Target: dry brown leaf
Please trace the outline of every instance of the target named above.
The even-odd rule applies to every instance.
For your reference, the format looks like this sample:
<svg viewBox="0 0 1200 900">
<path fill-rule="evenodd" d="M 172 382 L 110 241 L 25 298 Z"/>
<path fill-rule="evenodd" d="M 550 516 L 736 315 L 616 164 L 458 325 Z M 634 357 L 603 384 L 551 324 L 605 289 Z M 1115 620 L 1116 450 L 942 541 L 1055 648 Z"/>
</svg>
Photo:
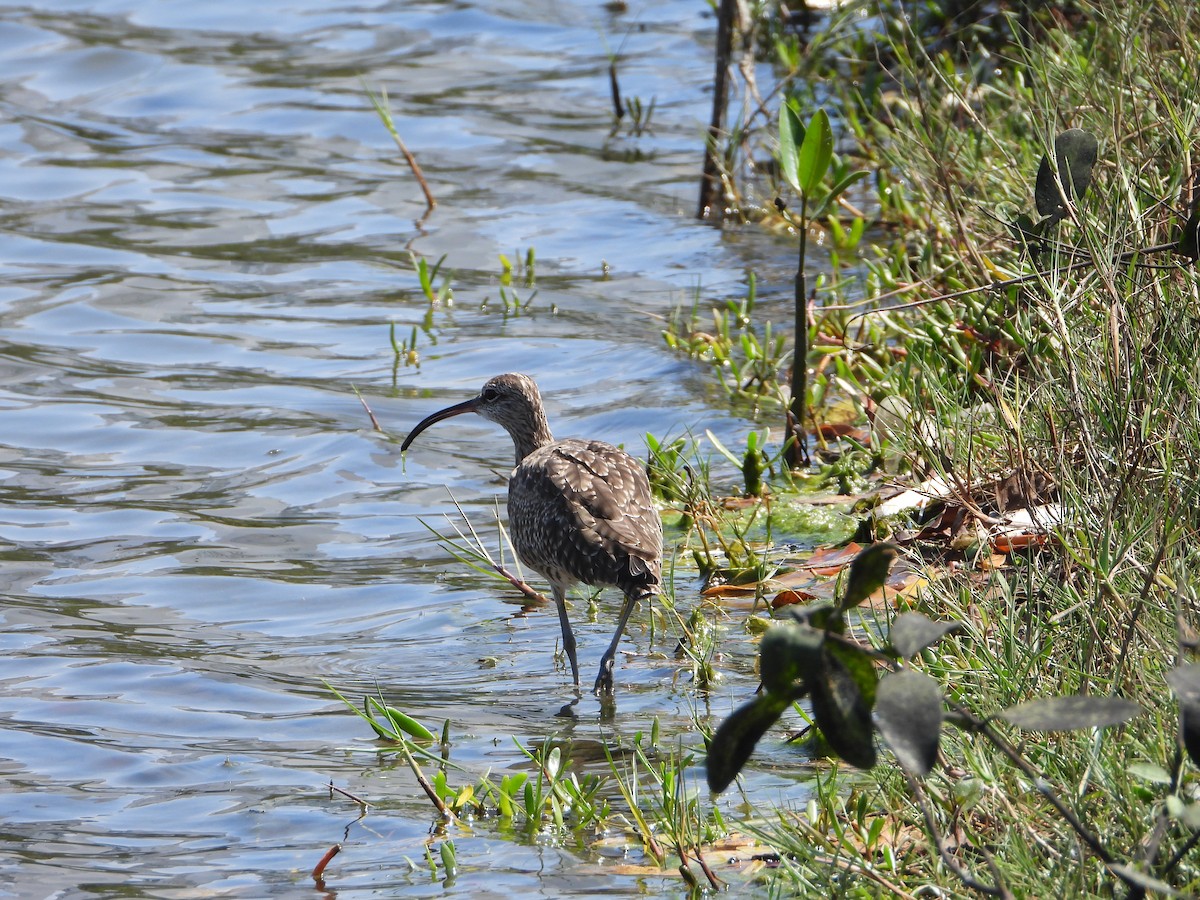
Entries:
<svg viewBox="0 0 1200 900">
<path fill-rule="evenodd" d="M 821 575 L 832 575 L 836 574 L 853 560 L 864 547 L 854 541 L 841 547 L 820 548 L 806 561 L 796 566 L 796 570 L 804 570 Z"/>
</svg>

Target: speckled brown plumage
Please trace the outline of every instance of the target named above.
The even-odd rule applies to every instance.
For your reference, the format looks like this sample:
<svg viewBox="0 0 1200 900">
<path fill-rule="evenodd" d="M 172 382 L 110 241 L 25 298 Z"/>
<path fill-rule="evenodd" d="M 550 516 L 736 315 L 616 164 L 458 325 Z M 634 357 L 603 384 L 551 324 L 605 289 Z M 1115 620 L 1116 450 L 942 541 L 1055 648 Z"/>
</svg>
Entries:
<svg viewBox="0 0 1200 900">
<path fill-rule="evenodd" d="M 573 439 L 555 441 L 549 430 L 537 385 L 527 375 L 507 374 L 490 378 L 477 397 L 432 414 L 420 422 L 401 445 L 403 452 L 429 424 L 471 411 L 503 426 L 513 439 L 517 464 L 509 479 L 509 527 L 513 545 L 522 562 L 548 579 L 558 608 L 563 637 L 575 684 L 579 684 L 575 640 L 566 612 L 565 593 L 574 583 L 619 587 L 625 595 L 615 635 L 601 662 L 595 692 L 611 692 L 614 655 L 629 618 L 638 601 L 659 591 L 661 572 L 662 530 L 644 467 L 622 450 L 604 442 Z"/>
</svg>

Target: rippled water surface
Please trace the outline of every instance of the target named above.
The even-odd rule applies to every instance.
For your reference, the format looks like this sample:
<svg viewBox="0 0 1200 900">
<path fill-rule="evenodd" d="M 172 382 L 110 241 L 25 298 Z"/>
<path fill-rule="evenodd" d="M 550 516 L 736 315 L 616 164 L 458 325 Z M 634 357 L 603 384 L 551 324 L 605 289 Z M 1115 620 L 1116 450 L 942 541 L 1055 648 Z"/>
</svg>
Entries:
<svg viewBox="0 0 1200 900">
<path fill-rule="evenodd" d="M 657 716 L 691 745 L 694 696 L 665 636 L 639 611 L 618 659 L 618 711 L 603 725 L 595 698 L 584 698 L 574 722 L 554 716 L 569 694 L 567 675 L 553 657 L 559 630 L 552 608 L 524 612 L 516 596 L 454 560 L 417 519 L 445 526 L 452 493 L 487 535 L 512 448 L 495 426 L 469 416 L 428 431 L 402 466 L 395 437 L 434 409 L 466 397 L 493 373 L 521 369 L 539 378 L 557 432 L 599 436 L 641 452 L 645 435 L 713 431 L 735 443 L 754 425 L 728 413 L 708 374 L 662 346 L 662 318 L 698 289 L 705 302 L 736 295 L 754 268 L 769 305 L 775 283 L 786 293 L 792 248 L 757 234 L 727 235 L 693 221 L 714 27 L 705 2 L 669 0 L 611 13 L 592 0 L 180 2 L 48 2 L 2 5 L 0 41 L 0 556 L 6 593 L 0 611 L 0 896 L 287 896 L 313 890 L 309 870 L 334 841 L 346 845 L 325 876 L 336 893 L 493 896 L 679 892 L 671 878 L 614 877 L 589 848 L 458 832 L 459 878 L 441 885 L 423 863 L 433 812 L 408 773 L 322 685 L 323 679 L 357 697 L 379 684 L 393 703 L 432 725 L 454 720 L 454 758 L 476 773 L 526 767 L 510 738 L 625 744 Z M 366 98 L 364 85 L 386 87 L 401 135 L 422 163 L 440 206 L 421 228 L 422 195 Z M 607 50 L 621 49 L 624 93 L 657 101 L 650 134 L 611 133 Z M 581 598 L 573 606 L 585 674 L 605 647 L 620 597 L 604 595 L 593 623 Z M 517 280 L 523 315 L 504 315 L 498 255 L 513 257 L 536 248 L 536 295 Z M 451 271 L 455 302 L 428 312 L 409 250 Z M 711 701 L 718 717 L 753 689 L 747 652 Z M 419 367 L 393 366 L 389 325 L 401 340 L 418 331 Z M 771 797 L 799 796 L 796 783 L 760 772 L 755 783 Z M 330 781 L 373 802 L 369 816 L 326 788 Z M 356 387 L 388 433 L 372 431 Z M 694 605 L 695 585 L 679 585 L 680 607 Z"/>
</svg>

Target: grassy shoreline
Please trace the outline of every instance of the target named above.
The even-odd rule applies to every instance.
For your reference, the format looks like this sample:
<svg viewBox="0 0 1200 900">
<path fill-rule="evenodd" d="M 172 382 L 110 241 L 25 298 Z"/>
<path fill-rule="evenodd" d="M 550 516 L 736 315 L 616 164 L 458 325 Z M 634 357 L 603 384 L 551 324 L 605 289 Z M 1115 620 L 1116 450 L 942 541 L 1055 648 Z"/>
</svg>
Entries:
<svg viewBox="0 0 1200 900">
<path fill-rule="evenodd" d="M 989 479 L 1036 478 L 1061 515 L 1047 545 L 995 561 L 974 542 L 959 550 L 941 534 L 911 541 L 905 548 L 940 570 L 912 604 L 935 618 L 959 621 L 964 629 L 923 653 L 915 668 L 933 677 L 951 700 L 984 717 L 1033 698 L 1078 694 L 1136 700 L 1143 712 L 1120 727 L 1063 732 L 1001 728 L 1028 768 L 973 728 L 943 728 L 938 766 L 918 781 L 885 762 L 850 778 L 847 791 L 824 791 L 804 815 L 760 809 L 758 835 L 778 848 L 793 887 L 853 896 L 883 889 L 913 893 L 930 884 L 955 894 L 1091 896 L 1198 890 L 1196 776 L 1180 738 L 1179 712 L 1166 676 L 1195 652 L 1200 481 L 1200 302 L 1192 259 L 1174 249 L 1197 198 L 1192 150 L 1200 93 L 1200 21 L 1194 11 L 1157 3 L 1097 2 L 988 18 L 914 28 L 892 8 L 876 6 L 875 54 L 887 76 L 861 74 L 875 92 L 835 89 L 835 107 L 856 145 L 857 164 L 877 171 L 879 220 L 873 230 L 892 234 L 891 246 L 866 248 L 867 285 L 829 278 L 812 305 L 810 343 L 870 343 L 867 366 L 850 350 L 808 356 L 817 380 L 848 394 L 866 410 L 886 398 L 899 398 L 912 413 L 889 431 L 890 444 L 918 470 L 952 485 L 945 502 L 971 516 L 980 501 L 972 492 Z M 1089 193 L 1025 248 L 1007 226 L 1033 210 L 1034 176 L 1058 133 L 1082 127 L 1099 137 L 1100 152 Z M 852 291 L 916 301 L 1020 277 L 1022 283 L 880 315 L 870 340 L 845 330 L 845 315 L 821 310 L 853 303 Z M 872 72 L 859 36 L 849 36 L 832 57 L 841 71 Z M 889 190 L 903 184 L 903 206 L 889 203 Z"/>
</svg>

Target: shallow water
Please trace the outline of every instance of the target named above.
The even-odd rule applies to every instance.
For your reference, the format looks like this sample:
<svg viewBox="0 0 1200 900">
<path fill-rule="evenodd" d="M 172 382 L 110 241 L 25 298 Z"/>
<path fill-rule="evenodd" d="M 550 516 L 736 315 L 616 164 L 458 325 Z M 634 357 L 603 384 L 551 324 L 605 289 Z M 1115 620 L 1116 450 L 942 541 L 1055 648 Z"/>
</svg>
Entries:
<svg viewBox="0 0 1200 900">
<path fill-rule="evenodd" d="M 526 767 L 510 736 L 536 747 L 547 737 L 624 747 L 657 716 L 692 747 L 695 697 L 665 635 L 640 611 L 618 658 L 616 715 L 602 725 L 596 700 L 584 698 L 573 721 L 555 716 L 571 691 L 554 656 L 559 627 L 552 609 L 525 612 L 514 594 L 455 561 L 418 520 L 447 528 L 455 497 L 488 538 L 512 448 L 494 426 L 472 417 L 438 425 L 401 462 L 395 438 L 436 407 L 465 398 L 493 373 L 521 369 L 539 378 L 558 433 L 597 435 L 641 453 L 645 436 L 712 430 L 733 446 L 756 424 L 730 414 L 708 371 L 671 354 L 659 337 L 664 315 L 698 291 L 704 303 L 739 294 L 749 269 L 758 272 L 762 308 L 784 322 L 792 245 L 754 232 L 731 236 L 693 221 L 714 27 L 704 4 L 674 0 L 607 14 L 596 3 L 527 0 L 229 3 L 83 1 L 4 6 L 0 32 L 0 555 L 7 591 L 0 609 L 0 896 L 286 896 L 313 888 L 308 872 L 334 841 L 346 846 L 325 874 L 330 892 L 486 896 L 679 892 L 676 879 L 611 875 L 588 848 L 506 839 L 485 828 L 457 834 L 459 877 L 443 885 L 422 864 L 434 817 L 411 776 L 322 685 L 322 678 L 356 698 L 379 685 L 391 702 L 432 726 L 453 720 L 453 758 L 478 772 Z M 649 135 L 611 134 L 606 45 L 621 49 L 623 92 L 657 104 Z M 366 98 L 363 84 L 386 87 L 401 135 L 421 162 L 440 205 L 422 228 L 423 198 Z M 752 656 L 733 615 L 733 648 L 710 710 L 718 718 L 753 691 Z M 582 597 L 573 606 L 585 676 L 606 645 L 619 597 L 605 595 L 594 623 Z M 536 248 L 536 295 L 517 280 L 524 313 L 504 315 L 498 254 L 515 257 Z M 410 250 L 452 271 L 454 302 L 431 311 L 416 282 Z M 760 766 L 749 787 L 766 798 L 798 801 L 805 788 L 783 758 L 779 775 Z M 417 325 L 420 367 L 393 366 L 389 325 L 401 340 Z M 330 781 L 373 802 L 369 816 L 327 790 Z M 354 390 L 358 388 L 388 433 L 374 432 Z M 677 589 L 682 609 L 696 603 L 694 584 Z"/>
</svg>

